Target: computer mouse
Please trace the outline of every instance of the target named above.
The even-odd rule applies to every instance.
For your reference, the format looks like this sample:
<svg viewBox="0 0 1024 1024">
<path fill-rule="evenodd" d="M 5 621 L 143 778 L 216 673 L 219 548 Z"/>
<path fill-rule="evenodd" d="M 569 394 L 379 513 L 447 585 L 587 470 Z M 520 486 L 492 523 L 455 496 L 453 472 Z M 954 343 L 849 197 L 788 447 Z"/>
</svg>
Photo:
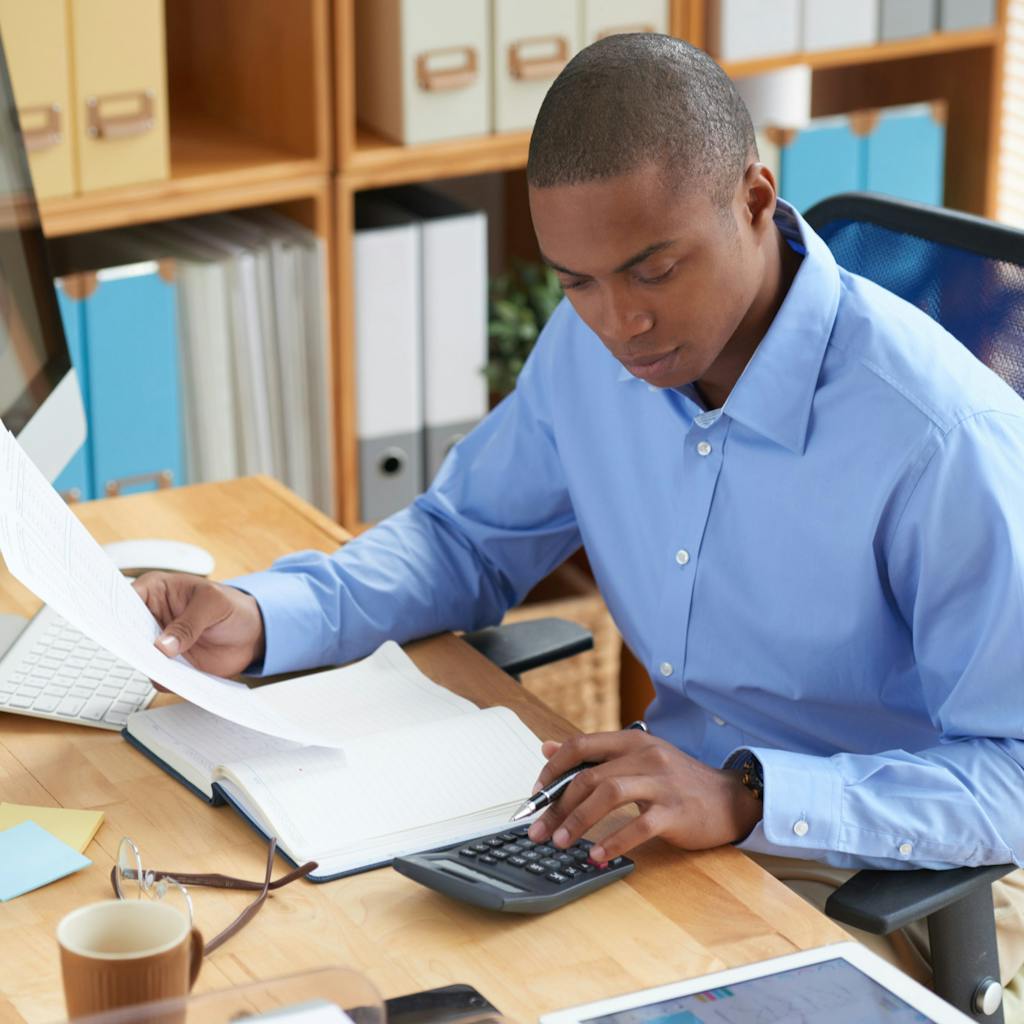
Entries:
<svg viewBox="0 0 1024 1024">
<path fill-rule="evenodd" d="M 211 554 L 198 546 L 184 542 L 160 539 L 139 539 L 116 542 L 104 545 L 104 550 L 119 569 L 126 575 L 134 576 L 153 570 L 181 572 L 204 576 L 210 575 L 216 564 Z"/>
</svg>

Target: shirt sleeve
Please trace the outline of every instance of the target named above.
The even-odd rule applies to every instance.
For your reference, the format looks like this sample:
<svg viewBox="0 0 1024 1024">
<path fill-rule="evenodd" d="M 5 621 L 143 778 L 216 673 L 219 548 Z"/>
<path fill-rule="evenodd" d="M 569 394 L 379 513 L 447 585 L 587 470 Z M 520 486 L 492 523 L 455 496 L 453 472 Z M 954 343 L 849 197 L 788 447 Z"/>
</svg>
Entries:
<svg viewBox="0 0 1024 1024">
<path fill-rule="evenodd" d="M 882 689 L 880 715 L 923 706 L 939 733 L 939 743 L 925 750 L 865 754 L 841 753 L 828 757 L 750 747 L 764 766 L 764 818 L 740 848 L 786 856 L 818 859 L 838 867 L 931 868 L 1002 863 L 1024 864 L 1024 733 L 1020 693 L 1024 675 L 1024 418 L 1005 413 L 985 413 L 963 420 L 940 439 L 882 547 L 884 581 L 912 633 L 916 664 L 910 672 L 892 674 L 902 683 Z"/>
<path fill-rule="evenodd" d="M 269 570 L 235 579 L 230 584 L 256 597 L 264 622 L 267 650 L 262 664 L 250 667 L 249 674 L 266 675 L 344 662 L 364 656 L 388 638 L 400 643 L 446 630 L 470 630 L 497 623 L 539 581 L 581 545 L 549 413 L 546 343 L 555 344 L 565 309 L 557 311 L 519 377 L 516 390 L 451 451 L 430 489 L 407 507 L 330 554 L 307 550 L 278 559 Z"/>
</svg>

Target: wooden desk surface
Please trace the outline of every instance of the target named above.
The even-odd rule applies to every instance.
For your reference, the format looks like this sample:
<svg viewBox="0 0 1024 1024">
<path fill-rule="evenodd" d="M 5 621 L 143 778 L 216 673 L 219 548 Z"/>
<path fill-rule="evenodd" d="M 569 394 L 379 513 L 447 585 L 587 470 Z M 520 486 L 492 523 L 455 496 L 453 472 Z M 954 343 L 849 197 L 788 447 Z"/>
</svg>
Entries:
<svg viewBox="0 0 1024 1024">
<path fill-rule="evenodd" d="M 196 992 L 331 965 L 349 966 L 366 973 L 384 997 L 455 982 L 472 983 L 508 1016 L 524 1024 L 555 1008 L 844 939 L 846 934 L 734 848 L 689 854 L 655 841 L 636 853 L 637 869 L 627 880 L 552 914 L 535 918 L 493 914 L 447 900 L 384 868 L 323 885 L 298 883 L 271 897 L 251 924 L 205 961 Z M 64 1009 L 54 928 L 62 915 L 79 905 L 110 897 L 109 870 L 119 839 L 129 834 L 141 848 L 145 865 L 260 877 L 263 844 L 231 809 L 208 807 L 111 732 L 0 714 L 0 799 L 20 803 L 102 809 L 106 818 L 87 852 L 93 867 L 0 906 L 0 1021 L 60 1021 Z M 215 554 L 217 579 L 263 568 L 279 555 L 305 547 L 332 551 L 346 536 L 338 526 L 267 478 L 248 479 L 83 504 L 77 511 L 98 541 L 158 536 L 201 544 Z M 556 738 L 570 731 L 566 724 L 461 641 L 446 635 L 409 646 L 411 656 L 428 675 L 480 704 L 504 703 L 514 708 L 539 736 Z M 238 914 L 246 896 L 196 888 L 193 893 L 198 926 L 211 935 Z M 34 611 L 35 599 L 5 575 L 0 578 L 0 611 Z"/>
</svg>

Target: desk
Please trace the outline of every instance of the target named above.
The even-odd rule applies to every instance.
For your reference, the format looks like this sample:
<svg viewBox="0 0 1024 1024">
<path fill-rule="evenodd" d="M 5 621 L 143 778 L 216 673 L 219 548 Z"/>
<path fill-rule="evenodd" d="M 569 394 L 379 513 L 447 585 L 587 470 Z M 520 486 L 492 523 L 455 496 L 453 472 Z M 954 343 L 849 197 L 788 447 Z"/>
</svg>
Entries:
<svg viewBox="0 0 1024 1024">
<path fill-rule="evenodd" d="M 454 982 L 472 983 L 508 1015 L 525 1024 L 552 1009 L 846 938 L 845 933 L 732 847 L 688 855 L 656 840 L 636 853 L 637 870 L 626 880 L 548 916 L 514 919 L 450 902 L 385 868 L 324 885 L 298 883 L 271 897 L 254 921 L 205 962 L 197 992 L 322 966 L 345 965 L 366 973 L 384 997 Z M 58 1021 L 64 1013 L 54 926 L 65 911 L 110 896 L 109 869 L 121 835 L 129 835 L 140 845 L 145 864 L 156 868 L 229 873 L 254 878 L 261 876 L 262 843 L 231 809 L 208 807 L 113 733 L 0 713 L 0 800 L 102 809 L 106 819 L 87 852 L 93 867 L 0 907 L 0 1021 Z M 217 559 L 217 579 L 263 568 L 280 555 L 305 547 L 331 551 L 347 537 L 338 526 L 268 478 L 252 478 L 87 503 L 75 510 L 100 543 L 135 537 L 163 537 L 203 544 Z M 513 707 L 541 738 L 562 738 L 570 727 L 469 647 L 450 635 L 410 644 L 409 653 L 426 674 L 482 705 L 501 703 Z M 245 896 L 197 888 L 194 898 L 198 926 L 211 935 L 236 915 Z M 8 576 L 0 577 L 0 611 L 33 612 L 37 602 Z"/>
</svg>

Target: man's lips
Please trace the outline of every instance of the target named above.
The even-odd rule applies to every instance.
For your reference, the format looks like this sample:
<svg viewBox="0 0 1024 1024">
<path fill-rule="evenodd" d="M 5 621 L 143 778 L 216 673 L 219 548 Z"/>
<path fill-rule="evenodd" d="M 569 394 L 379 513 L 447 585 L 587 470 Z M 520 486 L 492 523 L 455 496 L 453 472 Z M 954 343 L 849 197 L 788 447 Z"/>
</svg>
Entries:
<svg viewBox="0 0 1024 1024">
<path fill-rule="evenodd" d="M 632 372 L 640 372 L 649 370 L 665 362 L 677 352 L 678 348 L 674 348 L 663 353 L 656 355 L 650 355 L 634 359 L 628 359 L 624 358 L 622 361 L 626 368 Z"/>
</svg>

